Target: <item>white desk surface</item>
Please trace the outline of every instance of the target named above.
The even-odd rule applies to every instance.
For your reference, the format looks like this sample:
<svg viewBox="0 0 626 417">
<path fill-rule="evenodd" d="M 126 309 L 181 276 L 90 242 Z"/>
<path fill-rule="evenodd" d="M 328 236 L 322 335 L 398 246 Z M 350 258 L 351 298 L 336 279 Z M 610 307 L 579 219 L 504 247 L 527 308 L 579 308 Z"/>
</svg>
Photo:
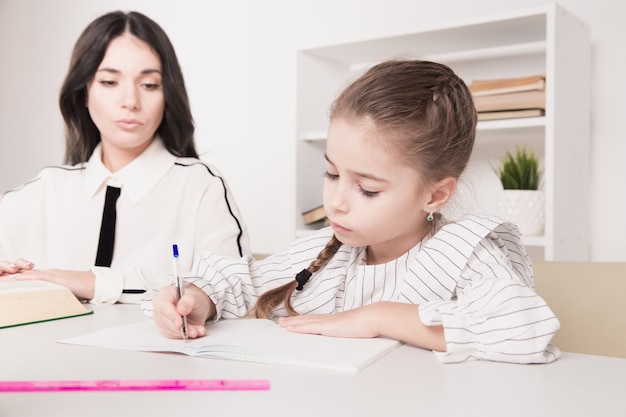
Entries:
<svg viewBox="0 0 626 417">
<path fill-rule="evenodd" d="M 270 379 L 270 391 L 102 392 L 33 393 L 0 393 L 0 417 L 39 416 L 88 417 L 111 416 L 241 416 L 329 416 L 500 416 L 626 416 L 626 359 L 567 353 L 555 363 L 544 365 L 515 365 L 480 361 L 457 364 L 441 364 L 431 352 L 404 345 L 356 374 L 190 357 L 173 354 L 124 351 L 55 343 L 60 339 L 83 334 L 101 328 L 145 319 L 136 305 L 92 306 L 96 313 L 92 315 L 5 329 L 0 329 L 0 380 L 158 379 Z"/>
</svg>

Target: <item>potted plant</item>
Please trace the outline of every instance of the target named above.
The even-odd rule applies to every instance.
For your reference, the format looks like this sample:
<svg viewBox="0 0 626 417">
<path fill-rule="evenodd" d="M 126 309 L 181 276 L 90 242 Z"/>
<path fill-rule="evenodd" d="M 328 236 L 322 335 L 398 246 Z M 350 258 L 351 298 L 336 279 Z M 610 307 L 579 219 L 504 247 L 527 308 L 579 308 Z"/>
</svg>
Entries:
<svg viewBox="0 0 626 417">
<path fill-rule="evenodd" d="M 503 187 L 503 191 L 500 200 L 500 209 L 504 218 L 518 225 L 522 235 L 535 235 L 541 233 L 544 225 L 545 211 L 544 193 L 539 188 L 542 175 L 539 160 L 533 149 L 517 146 L 515 153 L 507 151 L 496 168 L 496 172 Z"/>
</svg>

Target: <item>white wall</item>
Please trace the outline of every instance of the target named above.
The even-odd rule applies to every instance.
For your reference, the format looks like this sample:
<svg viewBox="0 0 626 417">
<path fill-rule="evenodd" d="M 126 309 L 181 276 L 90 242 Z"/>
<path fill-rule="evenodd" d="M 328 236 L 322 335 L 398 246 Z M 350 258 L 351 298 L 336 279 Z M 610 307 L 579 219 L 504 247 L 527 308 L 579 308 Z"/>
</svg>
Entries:
<svg viewBox="0 0 626 417">
<path fill-rule="evenodd" d="M 231 2 L 178 0 L 116 0 L 104 1 L 58 0 L 47 2 L 35 0 L 0 0 L 0 190 L 17 185 L 34 175 L 41 165 L 60 162 L 63 154 L 63 135 L 57 97 L 74 41 L 85 25 L 101 13 L 118 8 L 144 12 L 162 25 L 171 37 L 183 67 L 196 123 L 198 148 L 220 167 L 233 189 L 251 233 L 253 251 L 267 253 L 283 249 L 293 237 L 295 220 L 294 206 L 295 184 L 295 53 L 298 45 L 313 46 L 410 32 L 435 22 L 451 22 L 471 16 L 529 7 L 547 2 L 539 0 L 472 0 L 441 0 L 437 2 L 421 0 L 235 0 Z M 579 204 L 590 204 L 592 219 L 580 219 L 591 223 L 591 259 L 598 261 L 626 261 L 626 192 L 622 155 L 626 155 L 626 142 L 620 120 L 626 112 L 626 50 L 623 46 L 626 30 L 621 20 L 626 13 L 626 3 L 609 0 L 561 0 L 560 4 L 590 24 L 593 44 L 592 81 L 591 186 L 590 199 Z"/>
</svg>

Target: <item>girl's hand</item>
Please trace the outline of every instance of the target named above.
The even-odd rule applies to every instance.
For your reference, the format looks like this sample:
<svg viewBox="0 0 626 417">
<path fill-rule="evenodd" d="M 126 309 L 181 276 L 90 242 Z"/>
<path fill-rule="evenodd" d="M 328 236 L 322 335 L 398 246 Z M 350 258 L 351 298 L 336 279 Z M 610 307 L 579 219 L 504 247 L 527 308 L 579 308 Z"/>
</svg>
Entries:
<svg viewBox="0 0 626 417">
<path fill-rule="evenodd" d="M 318 334 L 337 337 L 373 337 L 384 336 L 427 349 L 445 352 L 447 348 L 443 326 L 439 325 L 433 326 L 425 326 L 419 318 L 419 305 L 394 302 L 378 302 L 351 310 L 329 315 L 308 315 L 280 318 L 278 323 L 291 332 Z"/>
<path fill-rule="evenodd" d="M 291 332 L 302 333 L 317 334 L 335 337 L 372 338 L 380 335 L 374 330 L 373 322 L 369 319 L 371 306 L 365 306 L 335 314 L 319 315 L 304 315 L 288 317 L 281 317 L 277 323 Z"/>
<path fill-rule="evenodd" d="M 34 264 L 27 260 L 21 258 L 13 262 L 9 261 L 0 261 L 0 275 L 9 275 L 18 273 L 22 270 L 30 270 L 34 268 Z"/>
<path fill-rule="evenodd" d="M 215 306 L 204 292 L 193 284 L 185 287 L 182 298 L 178 301 L 178 294 L 176 286 L 171 286 L 162 288 L 155 297 L 153 301 L 154 313 L 153 318 L 159 330 L 165 337 L 172 338 L 182 338 L 181 328 L 183 323 L 182 316 L 185 315 L 187 319 L 187 335 L 190 339 L 201 337 L 206 335 L 206 331 L 205 324 L 208 319 L 215 314 Z"/>
</svg>

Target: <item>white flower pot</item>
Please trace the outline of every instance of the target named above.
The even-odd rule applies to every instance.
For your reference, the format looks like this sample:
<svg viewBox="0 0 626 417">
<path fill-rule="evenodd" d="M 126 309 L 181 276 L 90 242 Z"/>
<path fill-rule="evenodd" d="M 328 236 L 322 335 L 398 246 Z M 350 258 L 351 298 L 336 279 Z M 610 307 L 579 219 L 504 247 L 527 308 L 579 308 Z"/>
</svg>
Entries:
<svg viewBox="0 0 626 417">
<path fill-rule="evenodd" d="M 502 194 L 499 201 L 499 206 L 502 217 L 518 225 L 521 235 L 537 235 L 543 233 L 545 214 L 545 200 L 543 191 L 539 190 L 503 190 Z"/>
</svg>

